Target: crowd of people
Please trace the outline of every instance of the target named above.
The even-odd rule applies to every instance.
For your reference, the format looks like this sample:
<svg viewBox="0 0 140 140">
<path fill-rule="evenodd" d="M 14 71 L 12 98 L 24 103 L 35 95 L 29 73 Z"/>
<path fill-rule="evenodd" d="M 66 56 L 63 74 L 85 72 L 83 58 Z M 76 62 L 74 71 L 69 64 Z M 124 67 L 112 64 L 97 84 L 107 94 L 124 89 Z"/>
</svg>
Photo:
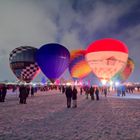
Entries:
<svg viewBox="0 0 140 140">
<path fill-rule="evenodd" d="M 76 86 L 55 86 L 57 85 L 49 86 L 40 86 L 39 88 L 32 86 L 22 84 L 22 85 L 13 86 L 12 89 L 14 93 L 18 88 L 19 94 L 19 104 L 25 104 L 28 102 L 26 101 L 29 95 L 34 96 L 34 93 L 38 91 L 36 90 L 44 91 L 55 90 L 59 89 L 60 92 L 65 93 L 67 102 L 67 107 L 69 108 L 71 107 L 76 108 L 77 106 L 77 97 L 78 91 Z M 86 99 L 88 99 L 88 95 L 92 96 L 91 97 L 91 100 L 94 100 L 95 99 L 94 95 L 95 97 L 96 95 L 96 100 L 99 100 L 99 89 L 97 87 L 93 87 L 91 86 L 90 88 L 88 86 L 82 87 L 80 88 L 80 92 L 81 96 L 85 91 Z M 4 85 L 0 87 L 0 102 L 4 102 L 5 100 L 6 95 L 7 91 L 10 88 L 4 84 Z"/>
<path fill-rule="evenodd" d="M 91 100 L 94 100 L 96 95 L 96 100 L 99 100 L 99 88 L 97 87 L 92 87 L 94 86 L 89 87 L 87 85 L 84 89 L 86 95 L 86 99 L 90 98 L 89 97 L 90 94 Z"/>
<path fill-rule="evenodd" d="M 12 88 L 12 90 L 14 93 L 16 89 L 17 90 L 18 88 L 19 92 L 19 103 L 22 104 L 26 104 L 26 100 L 30 93 L 32 97 L 33 95 L 34 97 L 34 93 L 37 92 L 37 88 L 36 88 L 33 86 L 23 85 L 25 84 L 21 85 L 15 86 L 10 87 L 12 86 L 7 86 L 6 84 L 2 84 L 1 86 L 0 84 L 0 102 L 5 102 L 5 98 L 7 93 L 7 89 L 8 90 Z"/>
<path fill-rule="evenodd" d="M 70 86 L 59 86 L 59 90 L 63 93 L 65 93 L 67 102 L 67 108 L 70 108 L 71 106 L 71 102 L 73 102 L 73 103 L 72 107 L 75 108 L 77 107 L 77 95 L 78 91 L 76 86 L 73 86 L 73 87 L 69 85 Z M 99 89 L 100 88 L 96 87 L 91 86 L 90 88 L 87 86 L 83 86 L 85 87 L 80 87 L 80 95 L 84 94 L 82 93 L 84 92 L 86 96 L 86 98 L 87 100 L 89 95 L 91 96 L 91 100 L 94 100 L 95 99 L 94 95 L 95 97 L 96 95 L 96 100 L 99 100 Z"/>
<path fill-rule="evenodd" d="M 19 93 L 19 104 L 25 104 L 28 102 L 26 101 L 29 95 L 32 96 L 34 96 L 34 93 L 36 93 L 38 89 L 39 90 L 44 92 L 44 91 L 46 92 L 50 90 L 58 90 L 66 96 L 66 100 L 67 108 L 76 108 L 77 106 L 77 97 L 78 91 L 80 95 L 82 95 L 84 94 L 86 99 L 96 100 L 99 101 L 99 94 L 104 94 L 105 97 L 107 97 L 107 95 L 110 91 L 110 87 L 104 86 L 100 87 L 96 86 L 80 86 L 80 87 L 68 85 L 62 85 L 56 86 L 58 85 L 52 85 L 36 86 L 27 85 L 21 84 L 23 85 L 18 85 L 12 86 L 12 88 L 13 92 L 18 89 Z M 117 94 L 117 96 L 126 96 L 126 92 L 131 93 L 133 93 L 133 89 L 134 90 L 136 89 L 133 87 L 127 87 L 123 85 L 118 85 L 120 86 L 115 87 L 114 91 L 115 90 Z M 4 84 L 0 86 L 0 102 L 5 102 L 5 99 L 7 91 L 10 88 L 5 84 Z"/>
<path fill-rule="evenodd" d="M 34 97 L 34 93 L 37 92 L 37 88 L 33 86 L 29 86 L 21 85 L 19 87 L 19 96 L 20 100 L 19 103 L 22 104 L 26 104 L 27 103 L 26 100 L 30 93 L 32 97 L 33 95 Z"/>
<path fill-rule="evenodd" d="M 66 97 L 67 101 L 67 108 L 70 108 L 71 106 L 71 98 L 73 101 L 73 108 L 76 108 L 77 106 L 77 94 L 78 92 L 75 86 L 72 88 L 71 86 L 67 86 L 65 90 Z M 64 88 L 64 87 L 63 86 L 63 88 Z"/>
</svg>

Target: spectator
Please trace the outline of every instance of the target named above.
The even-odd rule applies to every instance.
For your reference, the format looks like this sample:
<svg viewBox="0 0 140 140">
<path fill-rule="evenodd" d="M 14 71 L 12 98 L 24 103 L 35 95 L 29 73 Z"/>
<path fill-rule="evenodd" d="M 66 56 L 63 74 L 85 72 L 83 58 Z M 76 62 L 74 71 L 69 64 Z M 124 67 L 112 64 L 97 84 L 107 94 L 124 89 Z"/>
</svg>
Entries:
<svg viewBox="0 0 140 140">
<path fill-rule="evenodd" d="M 77 92 L 78 94 L 76 87 L 74 86 L 72 93 L 73 104 L 73 108 L 76 108 L 77 106 Z"/>
<path fill-rule="evenodd" d="M 65 95 L 66 93 L 67 103 L 67 108 L 70 108 L 71 106 L 71 102 L 72 94 L 72 90 L 71 86 L 67 86 L 66 88 Z"/>
<path fill-rule="evenodd" d="M 19 95 L 20 100 L 19 103 L 22 104 L 26 104 L 26 100 L 28 96 L 28 91 L 27 87 L 26 87 L 23 85 L 21 85 L 19 89 L 20 94 Z"/>
<path fill-rule="evenodd" d="M 91 97 L 91 100 L 94 100 L 94 89 L 91 85 L 89 92 Z"/>
<path fill-rule="evenodd" d="M 95 90 L 96 100 L 99 100 L 99 88 L 97 87 L 95 87 Z"/>
<path fill-rule="evenodd" d="M 1 98 L 1 102 L 5 102 L 6 92 L 7 94 L 7 88 L 5 84 L 4 84 L 2 88 L 2 92 L 1 90 L 2 93 Z"/>
</svg>

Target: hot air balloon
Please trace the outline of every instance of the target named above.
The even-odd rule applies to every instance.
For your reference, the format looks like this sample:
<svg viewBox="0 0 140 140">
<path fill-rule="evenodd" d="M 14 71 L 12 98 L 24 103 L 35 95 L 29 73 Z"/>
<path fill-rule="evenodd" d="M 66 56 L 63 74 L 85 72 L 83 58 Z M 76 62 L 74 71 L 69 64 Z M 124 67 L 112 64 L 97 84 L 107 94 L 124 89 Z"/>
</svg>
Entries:
<svg viewBox="0 0 140 140">
<path fill-rule="evenodd" d="M 122 83 L 126 81 L 132 73 L 134 69 L 135 65 L 133 60 L 130 58 L 128 58 L 127 63 L 124 69 L 120 70 L 117 74 L 114 74 L 116 75 L 111 78 L 112 81 L 116 81 Z"/>
<path fill-rule="evenodd" d="M 90 44 L 87 49 L 86 52 L 85 58 L 92 70 L 99 79 L 104 82 L 104 81 L 108 81 L 120 70 L 125 67 L 128 57 L 128 50 L 126 45 L 122 42 L 118 40 L 109 38 L 104 39 L 98 40 Z"/>
<path fill-rule="evenodd" d="M 88 64 L 85 60 L 85 50 L 74 50 L 70 52 L 70 58 L 69 71 L 74 81 L 75 80 L 81 79 L 88 75 L 91 71 L 91 69 Z"/>
<path fill-rule="evenodd" d="M 35 54 L 37 50 L 38 49 L 30 46 L 22 46 L 17 48 L 16 48 L 10 53 L 9 57 L 9 61 L 11 69 L 16 76 L 20 81 L 23 81 L 28 83 L 32 81 L 39 72 L 40 71 L 39 67 L 35 61 Z"/>
<path fill-rule="evenodd" d="M 60 77 L 58 76 L 62 76 L 60 75 L 65 71 L 69 64 L 70 57 L 70 53 L 69 53 L 68 49 L 61 45 L 56 43 L 52 43 L 44 45 L 37 51 L 36 56 L 36 61 L 40 67 L 40 68 L 45 75 L 53 82 L 58 78 Z"/>
</svg>

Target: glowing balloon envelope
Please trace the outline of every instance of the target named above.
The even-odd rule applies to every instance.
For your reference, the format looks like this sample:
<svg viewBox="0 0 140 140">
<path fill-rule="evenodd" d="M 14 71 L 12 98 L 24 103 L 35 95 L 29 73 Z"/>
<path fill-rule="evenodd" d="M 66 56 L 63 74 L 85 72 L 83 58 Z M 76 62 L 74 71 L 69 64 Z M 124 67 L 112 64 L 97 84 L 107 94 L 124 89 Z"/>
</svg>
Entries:
<svg viewBox="0 0 140 140">
<path fill-rule="evenodd" d="M 60 75 L 61 77 L 61 74 L 65 71 L 69 64 L 70 57 L 70 53 L 69 53 L 68 49 L 61 45 L 56 43 L 52 43 L 44 45 L 39 49 L 38 50 L 36 54 L 36 61 L 40 67 L 40 68 L 45 75 L 52 81 L 56 80 Z"/>
<path fill-rule="evenodd" d="M 15 48 L 10 54 L 9 58 L 10 66 L 13 72 L 20 81 L 29 82 L 31 82 L 36 76 L 39 72 L 40 71 L 39 67 L 35 61 L 35 54 L 37 50 L 38 49 L 30 46 L 20 46 L 22 47 Z"/>
<path fill-rule="evenodd" d="M 70 52 L 70 59 L 69 70 L 71 75 L 74 80 L 75 80 L 83 78 L 88 75 L 91 71 L 91 69 L 88 64 L 85 60 L 85 50 L 74 50 Z"/>
<path fill-rule="evenodd" d="M 135 65 L 133 60 L 130 58 L 128 58 L 127 63 L 124 69 L 120 70 L 117 74 L 114 75 L 116 76 L 112 76 L 114 77 L 110 79 L 113 81 L 116 81 L 122 83 L 126 81 L 132 73 L 134 69 Z"/>
<path fill-rule="evenodd" d="M 104 80 L 108 81 L 121 69 L 125 67 L 128 57 L 128 51 L 127 47 L 124 43 L 120 41 L 115 39 L 107 38 L 108 39 L 104 39 L 98 40 L 90 44 L 87 49 L 86 54 L 85 56 L 86 60 L 91 68 L 93 72 L 101 81 Z"/>
</svg>

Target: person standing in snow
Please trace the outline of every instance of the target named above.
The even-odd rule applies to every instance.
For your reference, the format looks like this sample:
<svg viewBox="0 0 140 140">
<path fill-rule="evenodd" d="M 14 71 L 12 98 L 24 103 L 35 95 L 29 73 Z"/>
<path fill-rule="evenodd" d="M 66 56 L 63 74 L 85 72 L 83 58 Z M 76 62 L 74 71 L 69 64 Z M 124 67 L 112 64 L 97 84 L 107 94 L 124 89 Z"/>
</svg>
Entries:
<svg viewBox="0 0 140 140">
<path fill-rule="evenodd" d="M 65 93 L 67 101 L 67 108 L 70 108 L 71 107 L 71 103 L 72 93 L 72 87 L 71 86 L 67 86 L 66 89 Z"/>
<path fill-rule="evenodd" d="M 77 92 L 78 94 L 76 87 L 74 85 L 72 92 L 73 105 L 73 108 L 76 108 L 77 106 Z"/>
<path fill-rule="evenodd" d="M 97 87 L 95 87 L 95 90 L 96 100 L 99 100 L 99 88 Z"/>
</svg>

